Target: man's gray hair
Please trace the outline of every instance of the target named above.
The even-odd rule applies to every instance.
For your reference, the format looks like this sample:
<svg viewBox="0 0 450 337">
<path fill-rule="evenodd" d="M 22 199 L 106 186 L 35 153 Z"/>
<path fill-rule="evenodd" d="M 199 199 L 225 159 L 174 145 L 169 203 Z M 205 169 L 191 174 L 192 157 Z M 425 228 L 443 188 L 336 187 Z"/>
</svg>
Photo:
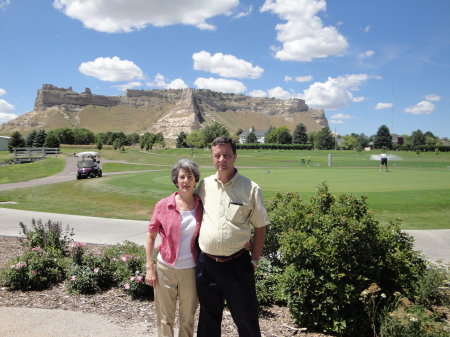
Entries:
<svg viewBox="0 0 450 337">
<path fill-rule="evenodd" d="M 183 169 L 194 175 L 196 183 L 200 180 L 200 173 L 198 165 L 195 161 L 188 159 L 180 159 L 172 168 L 171 174 L 171 178 L 174 184 L 177 186 L 177 180 L 179 173 L 179 169 Z"/>
</svg>

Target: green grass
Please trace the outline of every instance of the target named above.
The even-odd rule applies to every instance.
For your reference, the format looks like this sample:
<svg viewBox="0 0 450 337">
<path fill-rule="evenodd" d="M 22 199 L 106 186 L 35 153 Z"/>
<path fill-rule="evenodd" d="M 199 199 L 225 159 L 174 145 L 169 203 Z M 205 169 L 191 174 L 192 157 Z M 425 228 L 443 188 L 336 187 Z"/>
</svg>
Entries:
<svg viewBox="0 0 450 337">
<path fill-rule="evenodd" d="M 60 172 L 64 169 L 65 164 L 65 160 L 61 158 L 54 158 L 50 157 L 43 160 L 38 161 L 31 163 L 26 163 L 14 165 L 11 165 L 0 167 L 0 184 L 21 182 L 50 176 Z"/>
<path fill-rule="evenodd" d="M 333 194 L 348 193 L 368 196 L 369 206 L 379 220 L 386 222 L 398 217 L 403 219 L 403 229 L 427 229 L 450 228 L 450 170 L 446 169 L 450 164 L 450 153 L 423 153 L 419 155 L 406 152 L 395 153 L 403 160 L 390 161 L 390 172 L 378 172 L 379 161 L 370 159 L 371 153 L 359 153 L 351 151 L 333 151 L 333 167 L 327 167 L 328 151 L 269 151 L 239 150 L 237 165 L 243 174 L 259 183 L 263 190 L 265 199 L 270 199 L 278 191 L 300 192 L 304 198 L 308 198 L 315 193 L 318 185 L 325 180 Z M 0 201 L 16 201 L 18 205 L 1 205 L 7 207 L 49 212 L 144 220 L 148 220 L 153 207 L 157 200 L 173 192 L 175 188 L 169 178 L 170 166 L 180 158 L 192 156 L 201 166 L 202 177 L 214 173 L 209 150 L 174 149 L 153 151 L 149 154 L 132 148 L 122 152 L 108 150 L 102 151 L 102 158 L 121 160 L 138 163 L 139 165 L 109 163 L 103 166 L 105 172 L 141 170 L 158 170 L 150 172 L 121 175 L 22 189 L 0 192 Z M 300 167 L 299 159 L 309 156 L 311 161 L 310 167 Z M 78 152 L 71 148 L 69 152 Z"/>
<path fill-rule="evenodd" d="M 167 169 L 171 166 L 167 165 L 149 165 L 151 164 L 144 165 L 134 164 L 112 163 L 107 163 L 102 165 L 102 168 L 103 172 L 120 172 L 133 171 L 137 171 L 156 170 Z"/>
</svg>

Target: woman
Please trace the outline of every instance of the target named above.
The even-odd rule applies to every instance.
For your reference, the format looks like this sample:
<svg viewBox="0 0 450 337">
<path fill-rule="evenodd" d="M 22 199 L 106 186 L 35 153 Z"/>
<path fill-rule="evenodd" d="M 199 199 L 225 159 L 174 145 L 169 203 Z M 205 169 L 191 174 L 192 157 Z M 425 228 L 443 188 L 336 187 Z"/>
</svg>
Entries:
<svg viewBox="0 0 450 337">
<path fill-rule="evenodd" d="M 148 233 L 145 246 L 147 263 L 146 282 L 155 288 L 155 304 L 158 334 L 159 337 L 174 337 L 173 328 L 174 324 L 177 298 L 179 299 L 179 337 L 192 337 L 194 333 L 194 316 L 198 303 L 195 282 L 195 268 L 198 251 L 197 240 L 202 218 L 203 208 L 200 200 L 194 193 L 195 186 L 200 177 L 198 165 L 193 161 L 188 159 L 180 159 L 172 168 L 171 177 L 178 190 L 169 196 L 160 200 L 156 205 L 148 229 Z M 158 233 L 161 237 L 161 243 L 158 247 L 158 254 L 156 268 L 153 259 L 155 240 Z"/>
</svg>

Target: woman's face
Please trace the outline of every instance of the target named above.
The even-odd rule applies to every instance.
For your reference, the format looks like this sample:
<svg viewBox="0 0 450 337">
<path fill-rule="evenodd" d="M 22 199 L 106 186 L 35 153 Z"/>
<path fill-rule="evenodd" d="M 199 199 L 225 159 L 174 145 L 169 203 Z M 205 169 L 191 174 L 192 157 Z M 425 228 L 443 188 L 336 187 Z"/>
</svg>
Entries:
<svg viewBox="0 0 450 337">
<path fill-rule="evenodd" d="M 195 188 L 196 183 L 194 174 L 182 168 L 180 168 L 178 173 L 177 182 L 178 188 L 180 192 L 186 192 L 193 193 Z"/>
</svg>

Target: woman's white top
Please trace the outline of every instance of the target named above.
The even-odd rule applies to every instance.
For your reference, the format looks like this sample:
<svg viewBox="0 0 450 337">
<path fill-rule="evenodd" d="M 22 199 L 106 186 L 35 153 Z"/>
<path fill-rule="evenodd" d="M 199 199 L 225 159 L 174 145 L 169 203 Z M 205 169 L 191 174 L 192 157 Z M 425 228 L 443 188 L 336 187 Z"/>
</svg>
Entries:
<svg viewBox="0 0 450 337">
<path fill-rule="evenodd" d="M 180 269 L 186 269 L 195 267 L 196 264 L 193 257 L 191 249 L 191 244 L 196 228 L 195 209 L 188 211 L 180 211 L 182 217 L 180 227 L 180 239 L 178 255 L 174 265 L 170 266 L 171 268 Z M 162 258 L 160 254 L 158 254 L 158 261 L 159 261 L 167 265 Z"/>
</svg>

